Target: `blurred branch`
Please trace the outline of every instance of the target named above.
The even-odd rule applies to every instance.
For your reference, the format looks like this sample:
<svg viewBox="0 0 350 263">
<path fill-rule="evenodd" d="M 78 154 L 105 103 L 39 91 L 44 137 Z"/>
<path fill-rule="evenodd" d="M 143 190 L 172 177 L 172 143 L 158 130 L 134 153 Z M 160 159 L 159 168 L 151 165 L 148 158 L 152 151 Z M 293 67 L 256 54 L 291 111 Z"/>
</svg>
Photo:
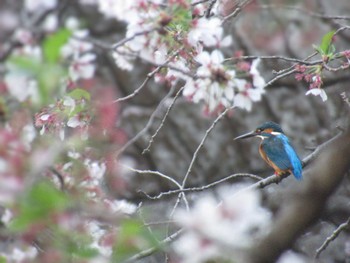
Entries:
<svg viewBox="0 0 350 263">
<path fill-rule="evenodd" d="M 252 0 L 245 0 L 241 2 L 240 1 L 238 5 L 232 13 L 228 15 L 223 18 L 221 24 L 224 24 L 229 20 L 235 17 L 242 11 L 245 6 L 249 4 Z"/>
<path fill-rule="evenodd" d="M 300 12 L 310 16 L 313 17 L 330 20 L 350 20 L 350 16 L 336 15 L 328 15 L 320 13 L 310 11 L 302 7 L 286 5 L 265 4 L 262 4 L 258 6 L 260 7 L 258 8 L 265 9 L 272 9 L 270 8 L 279 9 L 284 9 L 297 11 L 298 13 Z"/>
<path fill-rule="evenodd" d="M 151 255 L 157 251 L 157 250 L 173 241 L 173 240 L 179 236 L 179 235 L 183 230 L 181 229 L 166 238 L 159 243 L 158 246 L 153 247 L 142 251 L 136 254 L 123 262 L 124 263 L 133 263 L 138 260 L 146 257 Z"/>
<path fill-rule="evenodd" d="M 210 0 L 209 5 L 205 13 L 205 17 L 208 18 L 212 17 L 211 16 L 211 11 L 217 1 L 218 0 Z"/>
<path fill-rule="evenodd" d="M 338 228 L 328 237 L 327 238 L 323 244 L 322 244 L 320 248 L 318 248 L 316 252 L 315 256 L 316 260 L 322 252 L 323 251 L 327 248 L 330 243 L 331 242 L 337 238 L 341 232 L 350 226 L 350 217 L 347 221 L 338 226 Z"/>
<path fill-rule="evenodd" d="M 115 49 L 121 46 L 139 36 L 146 35 L 150 33 L 159 29 L 161 28 L 152 28 L 152 29 L 139 32 L 138 32 L 133 35 L 129 37 L 127 37 L 112 45 L 111 49 Z"/>
<path fill-rule="evenodd" d="M 255 56 L 251 55 L 249 56 L 243 56 L 228 58 L 224 60 L 227 61 L 234 61 L 242 59 L 258 59 L 258 58 L 262 59 L 281 60 L 303 64 L 308 65 L 314 65 L 319 64 L 323 62 L 322 60 L 310 61 L 305 60 L 301 59 L 294 58 L 283 56 L 274 55 L 270 56 Z"/>
</svg>

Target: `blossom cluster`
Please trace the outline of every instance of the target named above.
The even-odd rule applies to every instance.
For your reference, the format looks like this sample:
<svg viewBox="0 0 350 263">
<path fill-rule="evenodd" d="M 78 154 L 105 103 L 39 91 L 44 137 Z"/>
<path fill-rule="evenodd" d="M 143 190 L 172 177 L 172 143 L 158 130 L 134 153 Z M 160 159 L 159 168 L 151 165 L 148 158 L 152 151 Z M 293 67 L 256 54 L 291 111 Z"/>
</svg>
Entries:
<svg viewBox="0 0 350 263">
<path fill-rule="evenodd" d="M 58 17 L 54 13 L 44 18 L 42 26 L 43 34 L 41 39 L 29 28 L 19 28 L 14 31 L 12 40 L 17 43 L 3 65 L 4 75 L 0 83 L 2 97 L 0 103 L 2 122 L 0 133 L 1 148 L 0 153 L 0 177 L 2 181 L 0 199 L 1 207 L 7 208 L 0 221 L 11 231 L 16 232 L 16 239 L 13 243 L 14 249 L 1 250 L 0 256 L 12 262 L 54 262 L 66 262 L 67 250 L 63 242 L 76 244 L 77 253 L 83 252 L 95 260 L 97 254 L 102 257 L 100 262 L 109 261 L 114 243 L 105 241 L 115 230 L 110 222 L 121 215 L 135 213 L 136 205 L 109 195 L 103 187 L 108 180 L 109 188 L 121 194 L 126 187 L 115 156 L 115 151 L 125 140 L 125 134 L 114 126 L 118 117 L 118 105 L 112 102 L 115 97 L 113 88 L 96 84 L 92 90 L 90 82 L 95 76 L 95 55 L 92 44 L 84 40 L 90 32 L 81 28 L 77 19 L 68 17 L 58 26 Z M 24 1 L 24 7 L 29 14 L 57 8 L 58 1 L 38 1 Z M 35 240 L 53 226 L 52 235 L 56 238 L 39 246 L 46 251 L 45 255 L 40 254 L 37 246 L 32 246 Z M 110 233 L 102 230 L 113 227 Z M 54 202 L 45 203 L 51 197 Z"/>
<path fill-rule="evenodd" d="M 304 65 L 299 65 L 298 63 L 295 68 L 298 73 L 296 73 L 295 77 L 298 81 L 305 80 L 308 84 L 309 82 L 309 89 L 306 93 L 306 95 L 312 94 L 312 95 L 316 96 L 320 96 L 323 101 L 327 101 L 327 95 L 322 86 L 323 83 L 319 65 L 315 67 L 314 66 L 308 67 Z"/>
<path fill-rule="evenodd" d="M 99 11 L 107 17 L 127 22 L 126 36 L 125 40 L 114 44 L 113 56 L 117 65 L 122 69 L 127 70 L 133 69 L 133 63 L 136 58 L 140 58 L 156 66 L 161 66 L 166 69 L 157 73 L 155 80 L 169 83 L 173 86 L 181 80 L 185 82 L 183 94 L 188 100 L 195 103 L 204 102 L 206 112 L 215 112 L 227 108 L 236 107 L 251 110 L 253 102 L 259 101 L 264 92 L 265 82 L 258 69 L 259 60 L 253 62 L 249 71 L 239 72 L 235 65 L 229 65 L 225 62 L 223 53 L 221 49 L 230 46 L 232 42 L 231 36 L 225 36 L 222 21 L 218 16 L 205 16 L 209 3 L 200 3 L 178 0 L 167 3 L 161 0 L 151 1 L 140 0 L 130 1 L 119 0 L 111 1 L 97 0 L 89 2 L 98 6 Z M 215 5 L 213 14 L 218 11 Z"/>
<path fill-rule="evenodd" d="M 219 196 L 218 201 L 214 196 L 206 195 L 196 201 L 193 208 L 190 212 L 186 211 L 179 211 L 176 215 L 176 220 L 180 226 L 184 228 L 184 234 L 174 243 L 173 247 L 180 257 L 182 263 L 195 263 L 206 262 L 217 259 L 226 260 L 233 260 L 239 262 L 240 255 L 239 251 L 252 245 L 258 238 L 267 233 L 271 224 L 271 215 L 268 210 L 262 207 L 260 203 L 260 197 L 258 191 L 249 190 L 237 191 L 236 186 L 235 189 L 229 188 L 223 188 L 219 190 Z"/>
</svg>

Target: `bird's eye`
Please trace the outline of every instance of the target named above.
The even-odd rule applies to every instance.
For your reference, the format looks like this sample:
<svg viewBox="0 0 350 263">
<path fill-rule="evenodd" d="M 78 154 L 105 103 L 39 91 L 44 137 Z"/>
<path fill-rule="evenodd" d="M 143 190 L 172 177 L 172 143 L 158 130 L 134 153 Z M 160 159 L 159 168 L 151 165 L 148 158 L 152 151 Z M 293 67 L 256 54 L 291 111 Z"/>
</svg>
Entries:
<svg viewBox="0 0 350 263">
<path fill-rule="evenodd" d="M 258 133 L 262 132 L 262 129 L 259 128 L 255 131 Z"/>
</svg>

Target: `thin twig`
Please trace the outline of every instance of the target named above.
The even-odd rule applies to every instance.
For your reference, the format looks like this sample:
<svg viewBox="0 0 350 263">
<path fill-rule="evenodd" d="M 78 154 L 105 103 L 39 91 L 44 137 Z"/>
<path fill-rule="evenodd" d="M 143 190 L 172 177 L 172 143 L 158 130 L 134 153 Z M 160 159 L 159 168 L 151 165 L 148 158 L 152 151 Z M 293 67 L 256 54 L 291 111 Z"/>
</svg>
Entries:
<svg viewBox="0 0 350 263">
<path fill-rule="evenodd" d="M 252 0 L 247 0 L 245 1 L 244 1 L 240 3 L 239 4 L 232 13 L 223 18 L 221 23 L 222 25 L 226 23 L 229 20 L 235 17 L 242 11 L 245 6 L 249 4 Z"/>
<path fill-rule="evenodd" d="M 113 101 L 115 103 L 127 100 L 134 97 L 135 96 L 143 89 L 148 82 L 154 75 L 155 74 L 162 68 L 160 66 L 148 74 L 147 75 L 147 76 L 141 85 L 135 90 L 130 94 L 124 97 L 119 98 Z"/>
<path fill-rule="evenodd" d="M 124 97 L 119 98 L 113 101 L 115 103 L 127 100 L 135 96 L 143 89 L 150 79 L 164 67 L 178 54 L 181 49 L 177 49 L 172 55 L 168 57 L 166 61 L 160 65 L 155 69 L 151 72 L 147 74 L 147 76 L 141 85 L 135 90 L 130 94 Z"/>
<path fill-rule="evenodd" d="M 325 68 L 328 71 L 332 72 L 336 72 L 342 70 L 348 69 L 350 66 L 350 64 L 341 65 L 341 66 L 334 68 L 336 67 L 331 67 L 329 66 L 325 63 L 323 63 L 324 70 Z"/>
<path fill-rule="evenodd" d="M 289 70 L 283 73 L 278 75 L 265 84 L 264 88 L 265 88 L 271 85 L 278 80 L 292 74 L 297 71 L 294 67 L 293 65 L 292 69 Z"/>
<path fill-rule="evenodd" d="M 327 248 L 330 243 L 338 237 L 340 233 L 348 227 L 350 226 L 350 218 L 347 218 L 349 219 L 345 222 L 339 225 L 335 231 L 328 237 L 327 238 L 321 246 L 316 251 L 315 258 L 317 259 L 322 252 L 323 251 Z"/>
<path fill-rule="evenodd" d="M 227 181 L 233 178 L 250 178 L 254 180 L 262 180 L 263 178 L 259 176 L 253 174 L 243 173 L 237 173 L 228 176 L 224 178 L 204 186 L 198 187 L 186 188 L 182 189 L 172 190 L 167 192 L 163 192 L 156 196 L 151 196 L 147 195 L 148 198 L 153 199 L 159 199 L 164 196 L 169 195 L 171 195 L 186 192 L 194 192 L 203 191 L 210 188 Z"/>
<path fill-rule="evenodd" d="M 136 33 L 129 37 L 127 37 L 112 45 L 112 49 L 115 49 L 121 46 L 137 37 L 142 35 L 146 35 L 152 32 L 157 30 L 159 28 L 153 28 L 151 29 L 139 32 Z"/>
<path fill-rule="evenodd" d="M 334 15 L 328 15 L 314 12 L 310 11 L 305 8 L 300 7 L 296 6 L 284 5 L 264 4 L 260 5 L 259 4 L 259 8 L 266 9 L 274 8 L 275 9 L 279 8 L 280 9 L 285 9 L 294 10 L 309 15 L 309 16 L 318 18 L 334 20 L 350 20 L 350 16 Z"/>
<path fill-rule="evenodd" d="M 149 120 L 144 128 L 131 139 L 126 143 L 117 151 L 117 155 L 118 155 L 123 152 L 127 148 L 131 145 L 135 143 L 144 133 L 148 131 L 148 130 L 152 124 L 156 116 L 160 110 L 163 106 L 164 102 L 172 95 L 175 89 L 173 86 L 165 97 L 164 97 L 155 110 L 151 115 L 149 119 Z"/>
<path fill-rule="evenodd" d="M 336 35 L 340 33 L 341 31 L 348 30 L 350 29 L 350 26 L 344 26 L 342 27 L 341 27 L 335 31 L 336 32 L 332 35 Z"/>
<path fill-rule="evenodd" d="M 211 0 L 199 0 L 199 1 L 192 3 L 191 6 L 195 6 L 199 4 L 205 3 Z"/>
<path fill-rule="evenodd" d="M 171 182 L 180 189 L 181 189 L 181 185 L 174 179 L 173 178 L 158 171 L 145 170 L 141 170 L 137 169 L 121 164 L 122 167 L 124 167 L 129 170 L 139 174 L 151 174 L 156 175 L 167 180 Z M 189 206 L 188 202 L 186 198 L 186 196 L 184 196 L 184 200 L 185 204 L 187 210 L 189 210 Z M 144 193 L 147 197 L 149 197 L 151 200 L 152 198 L 142 191 L 140 192 Z"/>
<path fill-rule="evenodd" d="M 218 0 L 210 0 L 210 1 L 209 5 L 205 13 L 205 17 L 208 18 L 210 18 L 211 14 L 211 11 L 217 1 Z"/>
<path fill-rule="evenodd" d="M 235 107 L 229 107 L 231 108 L 226 108 L 214 121 L 211 126 L 207 129 L 205 134 L 197 148 L 194 153 L 192 157 L 192 159 L 185 175 L 181 185 L 181 190 L 184 189 L 187 180 L 192 170 L 192 168 L 198 156 L 199 151 L 200 151 L 204 144 L 208 136 L 213 129 L 220 120 L 225 116 L 228 111 L 234 108 Z M 182 197 L 186 197 L 184 193 L 180 193 L 174 206 L 170 215 L 171 216 L 172 216 L 180 202 Z"/>
<path fill-rule="evenodd" d="M 259 59 L 257 58 L 264 59 L 277 59 L 286 61 L 290 62 L 294 62 L 307 65 L 312 65 L 319 64 L 323 62 L 322 60 L 310 61 L 294 58 L 293 58 L 282 56 L 275 55 L 271 56 L 258 56 L 250 55 L 252 56 L 247 56 L 233 57 L 225 59 L 224 61 L 233 61 L 243 59 Z"/>
<path fill-rule="evenodd" d="M 123 167 L 133 172 L 140 174 L 151 174 L 156 175 L 167 180 L 168 180 L 173 183 L 178 187 L 181 188 L 181 185 L 175 180 L 173 178 L 158 171 L 146 170 L 142 170 L 136 169 L 126 165 L 122 164 L 119 164 Z"/>
<path fill-rule="evenodd" d="M 181 93 L 184 88 L 183 86 L 176 94 L 173 99 L 171 104 L 169 106 L 160 124 L 156 131 L 151 137 L 149 141 L 149 143 L 147 147 L 143 150 L 142 154 L 144 154 L 149 151 L 150 151 L 150 148 L 154 140 L 154 139 L 158 134 L 160 130 L 163 126 L 168 115 L 169 115 L 170 111 L 174 105 L 175 103 L 175 102 Z"/>
<path fill-rule="evenodd" d="M 213 129 L 216 125 L 226 114 L 229 110 L 233 109 L 233 107 L 229 107 L 231 108 L 226 108 L 214 121 L 210 127 L 206 130 L 205 134 L 202 139 L 200 143 L 194 153 L 192 157 L 192 159 L 186 173 L 182 182 L 182 188 L 184 187 L 191 172 L 195 161 L 196 161 L 199 152 L 203 146 L 208 136 Z"/>
<path fill-rule="evenodd" d="M 166 238 L 159 243 L 158 245 L 142 251 L 136 254 L 124 261 L 124 263 L 128 263 L 135 262 L 140 259 L 148 256 L 151 255 L 158 250 L 158 249 L 171 242 L 180 235 L 180 234 L 183 230 L 181 229 Z"/>
</svg>

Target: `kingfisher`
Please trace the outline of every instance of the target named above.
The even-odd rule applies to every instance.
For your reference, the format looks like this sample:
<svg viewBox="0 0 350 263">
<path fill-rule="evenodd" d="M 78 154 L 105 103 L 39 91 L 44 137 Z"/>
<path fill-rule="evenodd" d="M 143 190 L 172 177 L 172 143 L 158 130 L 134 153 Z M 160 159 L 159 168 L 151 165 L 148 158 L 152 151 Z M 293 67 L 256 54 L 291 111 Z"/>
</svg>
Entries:
<svg viewBox="0 0 350 263">
<path fill-rule="evenodd" d="M 284 133 L 281 127 L 276 123 L 268 121 L 259 126 L 253 131 L 242 135 L 235 138 L 234 140 L 248 138 L 253 137 L 257 137 L 262 139 L 261 143 L 259 147 L 259 153 L 266 163 L 274 169 L 276 175 L 280 176 L 285 173 L 288 172 L 292 173 L 297 180 L 302 180 L 302 165 L 301 161 L 293 147 L 290 143 L 288 137 Z"/>
</svg>

